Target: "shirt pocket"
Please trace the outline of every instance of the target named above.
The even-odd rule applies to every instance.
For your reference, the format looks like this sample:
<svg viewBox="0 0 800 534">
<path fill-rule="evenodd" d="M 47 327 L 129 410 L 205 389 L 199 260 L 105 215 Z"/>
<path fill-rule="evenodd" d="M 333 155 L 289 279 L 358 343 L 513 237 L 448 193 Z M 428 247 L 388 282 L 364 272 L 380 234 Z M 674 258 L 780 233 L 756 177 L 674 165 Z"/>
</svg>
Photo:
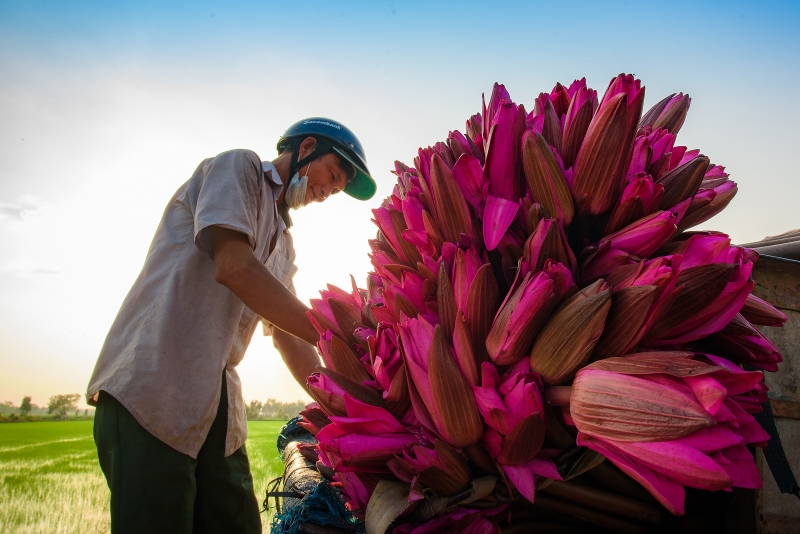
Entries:
<svg viewBox="0 0 800 534">
<path fill-rule="evenodd" d="M 265 264 L 268 269 L 285 287 L 289 287 L 298 269 L 294 262 L 295 253 L 291 236 L 286 230 L 277 235 L 275 247 L 272 253 Z"/>
</svg>

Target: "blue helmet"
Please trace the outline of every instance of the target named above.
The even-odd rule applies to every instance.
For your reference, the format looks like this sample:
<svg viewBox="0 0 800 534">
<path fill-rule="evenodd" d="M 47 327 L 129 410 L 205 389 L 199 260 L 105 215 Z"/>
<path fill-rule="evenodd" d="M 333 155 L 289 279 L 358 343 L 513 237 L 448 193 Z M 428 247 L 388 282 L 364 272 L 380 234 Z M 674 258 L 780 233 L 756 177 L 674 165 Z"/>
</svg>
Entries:
<svg viewBox="0 0 800 534">
<path fill-rule="evenodd" d="M 279 153 L 291 148 L 293 154 L 290 174 L 294 174 L 298 168 L 307 162 L 332 151 L 344 158 L 352 164 L 356 170 L 355 177 L 344 187 L 344 192 L 359 200 L 368 200 L 376 193 L 376 183 L 368 171 L 365 154 L 362 145 L 354 133 L 342 124 L 334 120 L 320 117 L 312 117 L 297 122 L 287 129 L 278 142 L 277 146 Z M 302 161 L 297 161 L 297 148 L 305 137 L 314 137 L 324 148 L 316 151 Z"/>
</svg>

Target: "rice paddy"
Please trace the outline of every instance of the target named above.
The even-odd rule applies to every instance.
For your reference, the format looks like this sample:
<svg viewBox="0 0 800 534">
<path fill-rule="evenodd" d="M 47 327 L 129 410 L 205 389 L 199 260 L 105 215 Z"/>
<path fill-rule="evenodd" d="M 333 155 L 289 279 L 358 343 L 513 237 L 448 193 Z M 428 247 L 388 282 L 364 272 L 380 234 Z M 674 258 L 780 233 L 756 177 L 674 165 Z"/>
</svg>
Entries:
<svg viewBox="0 0 800 534">
<path fill-rule="evenodd" d="M 92 433 L 92 421 L 74 421 L 0 424 L 0 533 L 41 534 L 106 533 L 110 531 L 108 511 L 109 491 L 98 463 Z M 277 454 L 275 442 L 283 421 L 252 421 L 248 423 L 249 433 L 247 448 L 259 501 L 263 500 L 268 481 L 282 474 L 283 465 Z M 269 532 L 271 517 L 264 513 L 262 519 L 264 532 Z"/>
</svg>

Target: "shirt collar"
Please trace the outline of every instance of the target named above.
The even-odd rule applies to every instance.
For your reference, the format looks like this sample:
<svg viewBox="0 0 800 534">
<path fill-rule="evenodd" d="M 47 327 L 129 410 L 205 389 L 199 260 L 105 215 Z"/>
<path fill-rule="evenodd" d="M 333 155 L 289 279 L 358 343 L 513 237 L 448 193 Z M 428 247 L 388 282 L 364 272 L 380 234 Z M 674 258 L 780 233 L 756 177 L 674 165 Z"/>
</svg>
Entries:
<svg viewBox="0 0 800 534">
<path fill-rule="evenodd" d="M 267 178 L 267 181 L 272 188 L 275 199 L 279 197 L 283 187 L 283 183 L 277 170 L 271 162 L 267 161 L 263 161 L 262 166 L 264 173 Z M 280 219 L 284 226 L 284 228 L 290 228 L 292 225 L 292 221 L 287 209 L 285 207 L 279 210 Z"/>
<path fill-rule="evenodd" d="M 273 190 L 276 198 L 279 196 L 283 188 L 283 183 L 277 170 L 271 162 L 267 161 L 262 161 L 262 167 L 263 171 L 268 180 L 268 182 Z"/>
</svg>

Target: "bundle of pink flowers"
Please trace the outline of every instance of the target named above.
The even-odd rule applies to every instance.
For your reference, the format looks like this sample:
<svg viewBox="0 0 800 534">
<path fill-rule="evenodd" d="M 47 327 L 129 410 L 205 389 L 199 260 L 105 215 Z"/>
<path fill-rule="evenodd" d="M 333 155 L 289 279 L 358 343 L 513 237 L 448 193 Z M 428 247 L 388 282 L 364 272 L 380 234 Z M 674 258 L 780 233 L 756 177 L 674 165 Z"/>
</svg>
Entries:
<svg viewBox="0 0 800 534">
<path fill-rule="evenodd" d="M 611 81 L 601 102 L 583 79 L 538 95 L 532 113 L 512 101 L 504 86 L 495 84 L 489 103 L 467 121 L 465 132 L 451 131 L 446 141 L 418 151 L 413 168 L 396 162 L 397 186 L 374 214 L 379 236 L 370 242 L 372 266 L 366 289 L 329 287 L 309 312 L 321 336 L 319 346 L 326 368 L 308 379 L 315 401 L 304 411 L 306 427 L 317 436 L 320 461 L 341 488 L 351 511 L 366 515 L 368 532 L 384 532 L 395 518 L 402 516 L 395 532 L 469 532 L 500 532 L 493 518 L 517 495 L 532 502 L 544 481 L 566 478 L 565 468 L 554 461 L 565 449 L 583 447 L 599 453 L 581 469 L 589 469 L 605 458 L 641 484 L 670 512 L 683 514 L 684 486 L 712 490 L 761 487 L 749 446 L 764 446 L 768 437 L 752 417 L 766 399 L 761 371 L 744 371 L 741 364 L 775 372 L 782 355 L 753 325 L 781 326 L 786 319 L 778 310 L 752 295 L 751 271 L 758 254 L 732 245 L 725 233 L 687 231 L 724 209 L 738 190 L 723 169 L 698 152 L 675 144 L 691 102 L 687 94 L 669 95 L 642 116 L 644 89 L 632 75 L 619 75 Z"/>
</svg>

